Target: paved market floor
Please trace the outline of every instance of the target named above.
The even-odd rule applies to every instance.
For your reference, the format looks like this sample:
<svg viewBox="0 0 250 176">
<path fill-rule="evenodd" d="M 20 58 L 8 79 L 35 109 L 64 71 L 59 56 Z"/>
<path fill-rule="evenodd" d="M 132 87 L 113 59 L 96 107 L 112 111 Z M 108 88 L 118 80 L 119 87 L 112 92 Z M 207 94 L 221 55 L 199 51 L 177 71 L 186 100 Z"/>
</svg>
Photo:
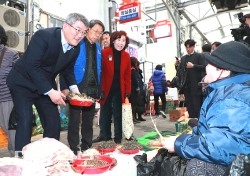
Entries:
<svg viewBox="0 0 250 176">
<path fill-rule="evenodd" d="M 144 116 L 143 118 L 147 120 L 142 122 L 135 124 L 134 134 L 135 138 L 141 137 L 150 132 L 155 131 L 154 128 L 154 126 L 151 120 L 150 116 Z M 170 123 L 169 118 L 167 115 L 167 118 L 164 118 L 160 116 L 157 118 L 156 119 L 154 115 L 153 118 L 156 123 L 157 127 L 159 131 L 175 131 L 175 122 L 171 122 Z M 62 142 L 67 145 L 68 145 L 67 138 L 67 131 L 63 131 L 61 132 L 60 141 Z M 8 151 L 7 148 L 0 148 L 0 158 L 2 157 L 6 157 L 10 156 Z M 99 132 L 99 128 L 96 124 L 94 127 L 94 138 L 96 138 L 98 136 Z M 33 137 L 32 136 L 32 141 L 34 141 L 42 138 L 42 136 L 41 134 Z M 113 124 L 112 127 L 113 129 Z"/>
</svg>

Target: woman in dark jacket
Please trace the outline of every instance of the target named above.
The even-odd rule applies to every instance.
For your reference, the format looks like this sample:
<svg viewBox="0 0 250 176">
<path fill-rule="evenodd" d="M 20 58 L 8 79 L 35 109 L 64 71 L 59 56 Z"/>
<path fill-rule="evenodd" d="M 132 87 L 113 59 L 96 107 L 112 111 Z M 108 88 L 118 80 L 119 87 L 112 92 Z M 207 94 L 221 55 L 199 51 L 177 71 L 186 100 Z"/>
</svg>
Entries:
<svg viewBox="0 0 250 176">
<path fill-rule="evenodd" d="M 130 57 L 131 65 L 131 89 L 130 102 L 132 107 L 133 119 L 134 123 L 138 123 L 138 121 L 144 121 L 146 120 L 142 118 L 142 115 L 145 111 L 145 91 L 143 88 L 143 83 L 139 71 L 138 66 L 139 68 L 139 63 L 136 57 Z M 137 116 L 138 114 L 138 118 Z"/>
</svg>

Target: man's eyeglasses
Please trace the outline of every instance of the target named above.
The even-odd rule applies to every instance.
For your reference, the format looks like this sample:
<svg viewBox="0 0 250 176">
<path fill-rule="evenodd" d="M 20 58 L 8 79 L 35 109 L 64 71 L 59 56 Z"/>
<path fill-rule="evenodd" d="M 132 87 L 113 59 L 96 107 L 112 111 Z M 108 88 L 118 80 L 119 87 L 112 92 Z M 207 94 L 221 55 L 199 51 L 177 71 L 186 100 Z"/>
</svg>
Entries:
<svg viewBox="0 0 250 176">
<path fill-rule="evenodd" d="M 95 35 L 100 36 L 104 33 L 102 32 L 100 32 L 95 30 L 91 28 L 90 29 L 94 31 Z"/>
<path fill-rule="evenodd" d="M 76 28 L 77 27 L 72 26 L 71 24 L 67 23 L 68 25 L 74 29 L 77 34 L 81 34 L 85 36 L 87 32 L 86 30 L 84 31 L 81 30 Z"/>
</svg>

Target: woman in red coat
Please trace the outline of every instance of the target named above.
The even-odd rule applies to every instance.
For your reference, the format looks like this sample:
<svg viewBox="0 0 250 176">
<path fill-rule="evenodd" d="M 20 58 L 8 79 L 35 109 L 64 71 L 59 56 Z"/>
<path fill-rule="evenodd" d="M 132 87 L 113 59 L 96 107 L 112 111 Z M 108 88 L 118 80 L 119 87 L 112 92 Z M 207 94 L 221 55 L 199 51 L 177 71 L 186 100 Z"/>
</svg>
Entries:
<svg viewBox="0 0 250 176">
<path fill-rule="evenodd" d="M 101 106 L 100 117 L 100 129 L 102 132 L 101 136 L 103 140 L 107 141 L 112 139 L 111 132 L 111 119 L 113 114 L 114 122 L 114 141 L 117 143 L 121 143 L 122 137 L 122 103 L 124 103 L 126 96 L 129 97 L 131 90 L 131 73 L 130 58 L 129 54 L 125 50 L 129 43 L 129 39 L 125 31 L 116 31 L 111 34 L 110 39 L 110 47 L 103 50 L 102 52 L 103 56 L 102 63 L 101 89 L 102 93 L 102 98 L 100 101 Z"/>
</svg>

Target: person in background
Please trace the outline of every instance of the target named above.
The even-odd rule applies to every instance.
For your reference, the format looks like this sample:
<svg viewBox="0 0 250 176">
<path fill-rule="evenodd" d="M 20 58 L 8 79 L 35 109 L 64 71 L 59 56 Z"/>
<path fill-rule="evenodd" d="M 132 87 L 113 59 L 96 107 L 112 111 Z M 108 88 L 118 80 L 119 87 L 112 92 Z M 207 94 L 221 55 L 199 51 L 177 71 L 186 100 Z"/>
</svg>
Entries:
<svg viewBox="0 0 250 176">
<path fill-rule="evenodd" d="M 235 41 L 233 41 L 223 44 L 210 54 L 206 53 L 205 56 L 208 63 L 206 70 L 207 74 L 204 81 L 209 84 L 206 89 L 207 97 L 204 102 L 201 109 L 199 121 L 197 126 L 193 128 L 192 134 L 183 134 L 179 136 L 173 136 L 165 139 L 163 142 L 164 147 L 170 152 L 175 152 L 183 158 L 188 160 L 186 171 L 186 176 L 195 175 L 190 173 L 196 173 L 200 175 L 211 175 L 216 176 L 223 175 L 226 169 L 239 154 L 244 154 L 248 155 L 250 152 L 250 105 L 250 51 L 249 47 L 242 43 Z"/>
<path fill-rule="evenodd" d="M 205 53 L 205 52 L 210 54 L 212 51 L 212 47 L 214 43 L 214 47 L 215 46 L 214 42 L 211 46 L 211 44 L 204 44 L 202 47 L 202 53 L 204 53 Z M 204 96 L 204 92 L 206 85 L 204 82 L 204 80 L 205 76 L 204 76 L 199 84 L 201 87 L 202 85 L 202 90 Z M 207 63 L 205 59 L 206 58 L 204 58 L 205 62 L 205 65 L 207 65 Z M 203 57 L 205 56 L 202 54 L 202 58 Z M 204 101 L 205 97 L 205 95 L 203 98 Z"/>
<path fill-rule="evenodd" d="M 178 57 L 175 57 L 175 66 L 174 64 L 176 72 L 176 73 L 172 80 L 171 79 L 171 84 L 173 88 L 175 88 L 179 89 L 179 83 L 178 70 L 179 70 L 181 61 L 180 60 Z"/>
<path fill-rule="evenodd" d="M 150 79 L 152 80 L 154 88 L 153 92 L 154 98 L 154 103 L 155 115 L 158 116 L 159 116 L 161 112 L 161 115 L 164 117 L 162 118 L 166 118 L 166 113 L 165 115 L 166 107 L 166 94 L 168 90 L 167 85 L 165 73 L 162 70 L 162 65 L 158 65 L 155 67 L 155 72 L 154 70 L 153 74 Z M 159 97 L 160 97 L 162 104 L 161 109 L 159 112 Z"/>
<path fill-rule="evenodd" d="M 8 149 L 12 157 L 13 155 L 14 157 L 15 145 L 15 130 L 8 130 L 9 124 L 9 119 L 11 112 L 13 108 L 13 101 L 11 96 L 10 91 L 6 83 L 7 76 L 12 68 L 14 63 L 19 59 L 19 57 L 18 52 L 17 52 L 6 47 L 8 39 L 8 37 L 4 28 L 0 24 L 0 81 L 0 126 L 7 135 L 8 137 Z"/>
<path fill-rule="evenodd" d="M 143 101 L 141 101 L 141 106 L 142 110 L 140 111 L 144 111 L 143 113 L 139 113 L 138 116 L 138 120 L 141 121 L 146 121 L 146 119 L 142 118 L 142 114 L 146 112 L 146 107 L 148 102 L 149 104 L 150 98 L 150 97 L 147 90 L 147 84 L 144 83 L 143 71 L 142 70 L 140 67 L 140 63 L 141 64 L 137 58 L 137 67 L 136 67 L 139 74 L 138 81 L 139 79 L 139 86 L 141 91 L 140 92 L 141 97 Z"/>
<path fill-rule="evenodd" d="M 23 147 L 31 142 L 32 120 L 32 105 L 34 104 L 38 112 L 44 132 L 42 137 L 56 138 L 58 141 L 60 137 L 60 118 L 58 110 L 58 105 L 65 105 L 65 96 L 62 92 L 57 90 L 57 85 L 55 79 L 58 74 L 65 79 L 66 83 L 74 94 L 79 92 L 74 75 L 74 65 L 80 49 L 79 43 L 84 37 L 88 28 L 89 22 L 85 16 L 77 13 L 72 13 L 67 16 L 62 28 L 57 27 L 42 29 L 38 30 L 32 37 L 28 46 L 22 58 L 17 61 L 7 78 L 7 84 L 10 89 L 18 119 L 15 141 L 15 151 L 21 151 Z"/>
<path fill-rule="evenodd" d="M 106 31 L 104 31 L 102 37 L 102 43 L 101 41 L 102 45 L 103 50 L 104 49 L 110 47 L 110 32 Z M 102 138 L 103 131 L 102 133 L 101 128 L 99 134 L 95 139 L 93 139 L 92 143 L 100 142 L 103 141 L 103 136 Z M 100 118 L 100 109 L 99 109 L 97 114 L 99 114 L 99 120 Z M 100 119 L 99 122 L 100 124 Z"/>
<path fill-rule="evenodd" d="M 206 52 L 210 53 L 211 51 L 212 45 L 210 44 L 204 44 L 202 47 L 202 52 Z"/>
<path fill-rule="evenodd" d="M 244 15 L 245 20 L 245 24 L 249 25 L 247 26 L 250 27 L 250 13 Z"/>
<path fill-rule="evenodd" d="M 178 79 L 183 79 L 185 80 L 183 85 L 180 89 L 180 94 L 184 93 L 185 99 L 185 103 L 187 107 L 187 110 L 189 114 L 189 118 L 199 118 L 199 114 L 202 103 L 202 97 L 203 99 L 202 91 L 202 87 L 198 84 L 202 79 L 205 75 L 205 65 L 206 65 L 204 57 L 199 53 L 195 52 L 195 46 L 196 42 L 192 39 L 187 39 L 184 44 L 186 48 L 187 54 L 182 57 L 181 60 L 180 68 L 178 69 L 182 69 L 185 74 L 184 78 L 180 78 Z"/>
<path fill-rule="evenodd" d="M 216 41 L 212 43 L 211 48 L 211 52 L 212 52 L 221 45 L 221 42 L 218 42 Z"/>
<path fill-rule="evenodd" d="M 139 61 L 134 57 L 130 57 L 131 65 L 131 94 L 129 98 L 131 105 L 132 109 L 133 119 L 134 123 L 137 123 L 141 121 L 146 121 L 146 120 L 142 118 L 142 115 L 145 111 L 145 95 L 146 93 L 143 87 L 144 85 L 142 81 L 142 79 L 138 69 L 139 67 Z"/>
<path fill-rule="evenodd" d="M 107 141 L 112 139 L 111 136 L 111 119 L 113 113 L 114 123 L 114 143 L 121 143 L 122 137 L 122 105 L 125 101 L 125 98 L 130 96 L 131 90 L 131 69 L 130 58 L 129 54 L 125 50 L 129 43 L 129 39 L 125 31 L 116 31 L 111 33 L 110 40 L 110 47 L 103 50 L 102 52 L 103 56 L 102 63 L 101 89 L 102 93 L 102 97 L 100 101 L 101 108 L 100 115 L 100 129 L 103 133 L 103 140 Z"/>
<path fill-rule="evenodd" d="M 110 32 L 106 31 L 104 31 L 102 37 L 101 41 L 102 45 L 103 50 L 104 48 L 108 48 L 110 45 Z"/>
<path fill-rule="evenodd" d="M 86 95 L 95 99 L 100 99 L 100 90 L 101 68 L 101 47 L 98 42 L 100 39 L 105 29 L 104 24 L 99 20 L 95 19 L 90 21 L 89 25 L 89 29 L 87 33 L 85 38 L 80 42 L 80 52 L 75 63 L 74 69 L 74 73 L 80 93 L 84 93 Z M 68 130 L 68 142 L 71 150 L 76 154 L 81 150 L 86 150 L 92 147 L 93 131 L 93 120 L 95 113 L 95 102 L 92 106 L 88 107 L 69 106 L 69 113 L 70 111 Z M 69 94 L 69 90 L 63 79 L 61 79 L 61 85 L 62 89 L 66 96 Z M 79 147 L 79 124 L 81 124 L 81 142 L 80 149 Z M 80 122 L 80 118 L 81 116 L 81 123 Z"/>
<path fill-rule="evenodd" d="M 167 80 L 167 87 L 172 88 L 173 88 L 172 85 L 171 81 L 169 80 Z"/>
</svg>

